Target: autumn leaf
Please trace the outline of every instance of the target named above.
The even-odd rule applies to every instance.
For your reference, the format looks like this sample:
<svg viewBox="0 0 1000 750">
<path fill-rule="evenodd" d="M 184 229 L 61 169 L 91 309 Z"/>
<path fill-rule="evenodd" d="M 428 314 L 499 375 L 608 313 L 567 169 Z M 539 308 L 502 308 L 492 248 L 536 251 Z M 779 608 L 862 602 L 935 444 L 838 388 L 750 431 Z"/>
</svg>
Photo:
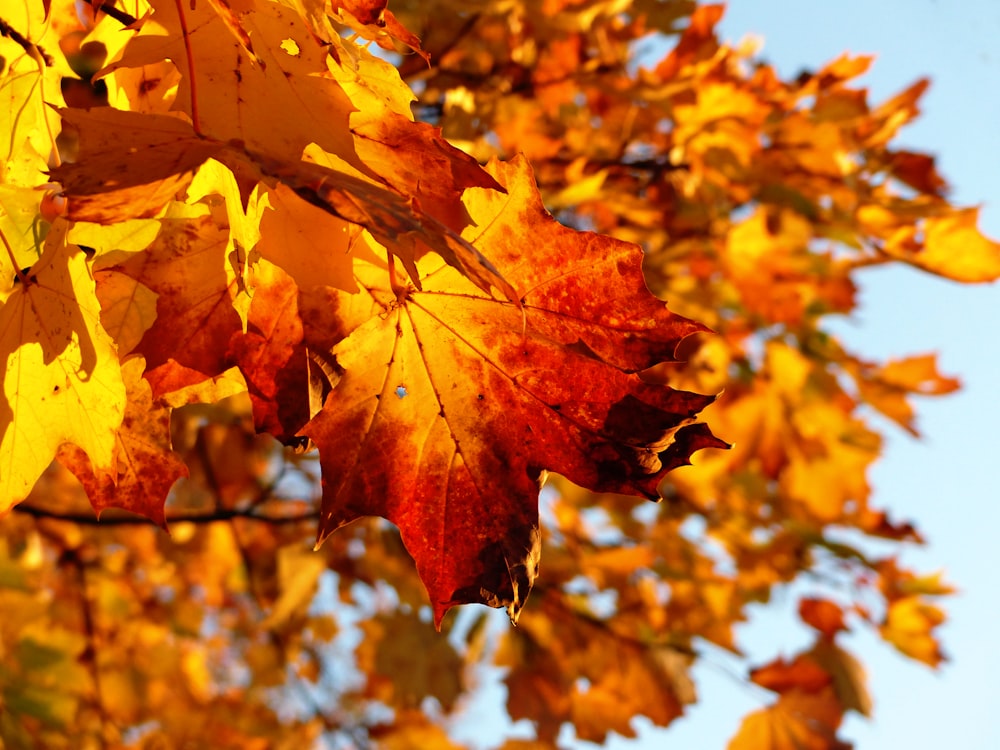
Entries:
<svg viewBox="0 0 1000 750">
<path fill-rule="evenodd" d="M 692 657 L 680 650 L 644 640 L 649 631 L 644 624 L 638 637 L 623 636 L 619 622 L 597 619 L 582 606 L 578 610 L 568 603 L 571 599 L 549 589 L 541 602 L 534 603 L 497 654 L 496 664 L 507 671 L 504 680 L 509 696 L 507 704 L 512 719 L 533 719 L 539 740 L 555 744 L 562 726 L 571 721 L 580 740 L 603 744 L 611 730 L 625 737 L 636 737 L 631 718 L 641 714 L 657 726 L 666 726 L 684 714 L 685 706 L 696 701 L 695 687 L 689 674 Z"/>
<path fill-rule="evenodd" d="M 229 343 L 226 361 L 237 365 L 244 377 L 253 406 L 254 418 L 258 431 L 271 434 L 284 443 L 290 441 L 313 415 L 310 399 L 305 398 L 310 387 L 309 356 L 303 340 L 303 323 L 299 316 L 298 288 L 287 273 L 267 261 L 259 261 L 254 268 L 255 294 L 250 307 L 247 332 L 234 331 Z"/>
<path fill-rule="evenodd" d="M 244 200 L 236 177 L 231 170 L 218 161 L 212 159 L 200 166 L 186 190 L 186 203 L 208 208 L 209 214 L 218 226 L 228 228 L 229 239 L 225 252 L 227 281 L 234 282 L 237 290 L 232 302 L 245 331 L 247 324 L 248 311 L 254 293 L 252 269 L 259 255 L 256 247 L 261 237 L 260 226 L 262 215 L 269 207 L 267 195 L 260 184 L 254 186 Z"/>
<path fill-rule="evenodd" d="M 358 233 L 347 221 L 304 200 L 291 189 L 281 183 L 266 195 L 271 210 L 264 212 L 260 227 L 261 240 L 256 247 L 261 256 L 271 262 L 280 265 L 302 287 L 313 286 L 331 286 L 349 292 L 358 291 L 352 272 L 354 243 Z"/>
<path fill-rule="evenodd" d="M 336 0 L 332 3 L 334 10 L 345 10 L 351 15 L 345 20 L 363 36 L 376 42 L 381 48 L 391 52 L 397 52 L 392 40 L 397 41 L 419 55 L 428 64 L 430 60 L 429 55 L 421 49 L 419 38 L 403 26 L 388 8 L 386 0 Z M 357 23 L 349 23 L 352 19 Z"/>
<path fill-rule="evenodd" d="M 751 671 L 750 676 L 752 681 L 768 689 L 782 694 L 794 690 L 815 693 L 830 684 L 832 679 L 828 672 L 806 655 L 801 655 L 791 662 L 780 659 Z"/>
<path fill-rule="evenodd" d="M 977 227 L 979 209 L 967 209 L 940 217 L 929 218 L 926 223 L 926 236 L 923 249 L 912 255 L 903 255 L 904 259 L 921 268 L 952 279 L 968 283 L 979 283 L 993 281 L 1000 277 L 1000 243 L 985 236 Z"/>
<path fill-rule="evenodd" d="M 309 161 L 284 161 L 269 152 L 257 152 L 197 135 L 189 125 L 174 117 L 103 109 L 92 112 L 63 111 L 64 119 L 80 132 L 80 162 L 51 169 L 52 177 L 61 182 L 68 200 L 67 216 L 73 220 L 109 224 L 141 216 L 155 216 L 191 182 L 194 171 L 212 157 L 230 169 L 240 190 L 241 208 L 235 207 L 236 196 L 226 189 L 228 216 L 243 215 L 237 235 L 256 236 L 256 227 L 246 226 L 246 213 L 240 209 L 249 202 L 261 181 L 275 188 L 275 210 L 283 215 L 262 221 L 261 245 L 275 259 L 274 245 L 288 239 L 289 225 L 306 219 L 312 213 L 302 200 L 338 219 L 366 227 L 379 241 L 392 246 L 416 284 L 420 283 L 415 268 L 416 259 L 430 248 L 484 290 L 497 289 L 509 299 L 517 299 L 514 290 L 484 255 L 446 224 L 422 210 L 418 200 L 410 200 L 391 189 L 349 171 L 327 154 L 308 152 Z M 345 276 L 345 259 L 304 260 L 305 248 L 294 247 L 280 254 L 288 257 L 289 271 L 300 276 L 316 268 L 324 273 L 315 277 L 314 282 L 335 281 L 335 285 L 353 290 Z M 472 185 L 495 186 L 495 182 L 484 171 Z M 315 238 L 315 233 L 298 229 L 295 239 Z M 149 155 L 149 163 L 137 161 L 133 156 L 140 151 Z M 335 255 L 336 236 L 326 248 Z M 473 175 L 467 163 L 459 174 Z M 439 186 L 431 194 L 444 195 L 445 189 Z M 319 228 L 332 222 L 323 220 Z"/>
<path fill-rule="evenodd" d="M 878 368 L 867 366 L 858 367 L 856 378 L 860 392 L 867 402 L 915 436 L 920 436 L 915 425 L 913 408 L 908 398 L 912 394 L 932 395 L 953 392 L 961 386 L 957 379 L 944 376 L 938 373 L 935 354 L 914 356 L 899 360 L 893 360 Z"/>
<path fill-rule="evenodd" d="M 0 133 L 4 134 L 0 147 L 0 184 L 34 187 L 47 181 L 44 177 L 47 161 L 56 148 L 55 140 L 59 130 L 58 117 L 49 105 L 58 106 L 63 104 L 60 84 L 63 77 L 72 74 L 58 43 L 57 35 L 45 20 L 45 16 L 38 2 L 6 2 L 3 12 L 4 31 L 0 36 L 0 57 L 5 61 L 0 76 Z M 20 44 L 16 37 L 30 28 L 32 39 L 22 38 L 25 45 Z M 31 47 L 35 42 L 45 45 Z"/>
<path fill-rule="evenodd" d="M 278 177 L 303 199 L 347 221 L 364 227 L 382 244 L 391 248 L 394 255 L 400 259 L 413 284 L 420 289 L 421 279 L 415 263 L 429 248 L 486 292 L 494 287 L 510 300 L 516 300 L 517 296 L 511 285 L 498 271 L 491 260 L 465 239 L 434 216 L 424 213 L 417 199 L 407 200 L 397 193 L 327 166 L 322 155 L 309 155 L 316 160 L 295 165 L 274 164 L 267 158 L 255 156 L 264 171 Z"/>
<path fill-rule="evenodd" d="M 862 663 L 840 645 L 842 629 L 870 629 L 910 658 L 937 664 L 946 584 L 872 552 L 922 538 L 913 525 L 875 507 L 869 472 L 883 445 L 873 409 L 913 431 L 913 396 L 943 395 L 958 386 L 928 355 L 870 362 L 846 350 L 830 315 L 852 315 L 862 268 L 904 263 L 944 277 L 980 282 L 997 276 L 997 244 L 978 230 L 976 210 L 953 205 L 935 159 L 892 143 L 901 127 L 916 117 L 925 80 L 878 104 L 858 82 L 875 58 L 847 54 L 786 79 L 761 57 L 754 39 L 730 46 L 719 38 L 723 7 L 686 0 L 618 0 L 465 3 L 461 0 L 152 0 L 148 4 L 13 0 L 0 16 L 0 233 L 0 322 L 42 320 L 52 333 L 80 322 L 68 308 L 83 299 L 83 325 L 47 363 L 37 343 L 0 335 L 5 361 L 29 387 L 16 389 L 9 369 L 0 414 L 0 489 L 37 441 L 6 445 L 61 361 L 83 360 L 90 340 L 126 378 L 111 399 L 90 399 L 41 425 L 53 433 L 92 417 L 108 429 L 93 453 L 59 439 L 27 502 L 5 518 L 0 544 L 3 740 L 19 747 L 190 745 L 192 725 L 218 748 L 310 747 L 321 741 L 389 747 L 455 747 L 453 718 L 476 690 L 465 671 L 492 662 L 504 670 L 507 715 L 532 723 L 535 740 L 494 740 L 505 748 L 553 747 L 569 733 L 592 743 L 675 721 L 695 698 L 690 672 L 706 641 L 739 655 L 742 621 L 783 587 L 814 575 L 839 596 L 802 599 L 798 619 L 816 631 L 812 646 L 749 672 L 775 703 L 747 718 L 733 747 L 825 750 L 844 746 L 836 735 L 844 712 L 872 710 Z M 520 609 L 537 563 L 538 485 L 548 471 L 565 472 L 546 487 L 545 571 L 517 629 L 499 627 L 486 611 L 441 622 L 446 607 L 469 600 Z M 96 508 L 125 507 L 161 522 L 168 491 L 172 537 L 123 515 L 92 525 L 83 488 Z M 383 514 L 330 535 L 316 552 L 304 537 L 368 514 Z M 332 680 L 344 657 L 359 667 L 360 680 Z M 692 451 L 722 445 L 696 417 L 736 444 L 734 451 Z M 296 711 L 279 711 L 273 696 L 296 690 Z M 657 59 L 644 45 L 653 36 L 672 46 Z M 69 248 L 52 255 L 70 219 Z M 73 392 L 99 386 L 83 372 Z M 118 409 L 119 426 L 93 407 Z"/>
<path fill-rule="evenodd" d="M 374 698 L 406 708 L 419 708 L 427 696 L 435 698 L 446 712 L 453 710 L 463 688 L 461 657 L 447 639 L 434 637 L 429 624 L 413 614 L 393 613 L 372 618 L 362 626 L 364 638 L 357 655 L 359 667 L 369 676 L 367 690 Z"/>
<path fill-rule="evenodd" d="M 374 742 L 376 750 L 405 750 L 416 747 L 434 748 L 438 750 L 461 750 L 462 746 L 453 742 L 443 728 L 429 720 L 425 711 L 411 710 L 400 711 L 393 724 L 386 727 L 376 726 L 369 730 L 369 735 Z"/>
<path fill-rule="evenodd" d="M 46 224 L 39 220 L 40 206 L 45 194 L 35 189 L 14 185 L 0 184 L 0 230 L 10 251 L 0 254 L 0 291 L 9 291 L 14 281 L 16 273 L 20 268 L 29 266 L 39 259 Z"/>
<path fill-rule="evenodd" d="M 357 136 L 356 148 L 360 157 L 400 194 L 419 196 L 421 208 L 451 229 L 459 231 L 469 223 L 461 198 L 464 189 L 472 186 L 503 190 L 480 166 L 476 160 L 459 150 L 442 138 L 440 130 L 424 123 L 417 123 L 402 115 L 388 113 L 378 117 L 352 118 L 352 132 Z"/>
<path fill-rule="evenodd" d="M 170 432 L 170 408 L 153 402 L 150 386 L 142 377 L 144 362 L 141 357 L 134 357 L 122 364 L 122 375 L 125 381 L 128 400 L 122 425 L 116 436 L 115 456 L 118 470 L 110 475 L 97 475 L 83 451 L 70 444 L 63 444 L 58 455 L 60 462 L 74 473 L 83 484 L 94 509 L 99 514 L 107 508 L 123 509 L 145 516 L 161 527 L 166 527 L 165 504 L 168 493 L 176 480 L 188 475 L 187 467 L 171 449 Z"/>
<path fill-rule="evenodd" d="M 904 654 L 935 668 L 946 659 L 933 632 L 934 629 L 945 622 L 945 614 L 941 609 L 918 596 L 906 596 L 892 602 L 888 610 L 885 620 L 880 629 L 883 637 Z"/>
<path fill-rule="evenodd" d="M 866 717 L 872 716 L 872 699 L 868 691 L 865 670 L 855 657 L 839 647 L 831 639 L 820 639 L 807 653 L 808 657 L 827 671 L 831 677 L 834 690 L 839 701 L 845 710 L 854 710 Z"/>
<path fill-rule="evenodd" d="M 154 397 L 220 375 L 228 369 L 226 351 L 232 334 L 243 329 L 233 303 L 239 292 L 238 282 L 227 273 L 229 230 L 220 227 L 209 217 L 185 220 L 164 219 L 158 238 L 144 251 L 109 269 L 128 276 L 158 295 L 155 319 L 135 350 L 146 358 L 146 378 L 152 386 Z"/>
<path fill-rule="evenodd" d="M 387 4 L 387 0 L 335 0 L 333 6 L 335 10 L 343 9 L 347 11 L 362 24 L 367 25 L 379 23 L 386 8 Z"/>
<path fill-rule="evenodd" d="M 83 253 L 77 247 L 65 244 L 66 226 L 61 224 L 50 231 L 41 258 L 11 291 L 3 294 L 0 310 L 0 352 L 6 364 L 3 382 L 5 400 L 0 406 L 0 513 L 5 513 L 26 496 L 63 443 L 72 443 L 87 453 L 97 473 L 107 474 L 115 472 L 115 436 L 124 416 L 126 392 L 113 342 L 100 324 L 100 308 Z"/>
<path fill-rule="evenodd" d="M 270 611 L 263 625 L 270 630 L 280 630 L 299 620 L 304 619 L 315 594 L 319 578 L 325 570 L 323 560 L 312 554 L 308 547 L 303 545 L 290 545 L 279 549 L 277 563 L 277 577 L 281 592 Z"/>
<path fill-rule="evenodd" d="M 658 498 L 657 485 L 665 472 L 686 462 L 692 450 L 725 445 L 692 421 L 713 398 L 644 383 L 634 372 L 673 358 L 679 340 L 701 327 L 670 312 L 646 291 L 641 272 L 641 253 L 634 246 L 560 227 L 543 210 L 526 163 L 522 159 L 507 165 L 492 163 L 489 169 L 509 193 L 472 188 L 465 199 L 476 224 L 474 242 L 495 258 L 506 277 L 521 290 L 521 308 L 486 296 L 433 257 L 421 265 L 424 291 L 393 289 L 386 268 L 357 263 L 358 284 L 366 292 L 366 314 L 353 301 L 336 297 L 333 312 L 345 304 L 351 317 L 328 322 L 344 332 L 331 351 L 343 373 L 321 411 L 303 430 L 320 447 L 324 493 L 319 539 L 362 515 L 381 515 L 397 524 L 430 595 L 437 624 L 450 606 L 470 601 L 505 607 L 515 621 L 534 580 L 538 561 L 537 495 L 546 470 L 559 472 L 578 484 L 595 489 Z"/>
<path fill-rule="evenodd" d="M 844 621 L 844 615 L 842 609 L 836 604 L 826 599 L 814 598 L 804 598 L 799 605 L 799 615 L 802 621 L 819 631 L 825 638 L 832 639 L 839 632 L 848 629 Z"/>
<path fill-rule="evenodd" d="M 837 739 L 836 732 L 841 720 L 842 710 L 830 686 L 817 693 L 791 691 L 782 695 L 775 704 L 746 716 L 737 734 L 728 745 L 729 750 L 849 750 L 852 746 Z"/>
<path fill-rule="evenodd" d="M 222 148 L 221 144 L 198 137 L 189 124 L 174 116 L 153 115 L 102 108 L 86 112 L 69 109 L 60 110 L 63 120 L 80 134 L 80 160 L 50 170 L 52 178 L 60 182 L 71 195 L 67 217 L 74 220 L 108 224 L 126 220 L 153 216 L 187 184 L 194 170 Z M 140 152 L 143 160 L 134 158 Z"/>
<path fill-rule="evenodd" d="M 353 155 L 353 139 L 346 125 L 352 105 L 337 83 L 327 76 L 327 54 L 294 11 L 277 3 L 237 0 L 228 4 L 178 4 L 170 0 L 154 0 L 152 15 L 144 19 L 138 35 L 133 36 L 118 59 L 110 62 L 101 73 L 105 75 L 119 68 L 136 68 L 170 58 L 183 74 L 173 107 L 189 116 L 197 133 L 219 142 L 240 141 L 251 151 L 267 151 L 286 161 L 298 161 L 306 145 L 314 143 L 363 169 Z"/>
<path fill-rule="evenodd" d="M 101 321 L 104 328 L 114 339 L 120 358 L 124 358 L 137 347 L 144 335 L 154 324 L 156 317 L 157 295 L 142 283 L 121 272 L 108 270 L 97 270 L 94 274 L 98 299 L 102 301 Z"/>
</svg>

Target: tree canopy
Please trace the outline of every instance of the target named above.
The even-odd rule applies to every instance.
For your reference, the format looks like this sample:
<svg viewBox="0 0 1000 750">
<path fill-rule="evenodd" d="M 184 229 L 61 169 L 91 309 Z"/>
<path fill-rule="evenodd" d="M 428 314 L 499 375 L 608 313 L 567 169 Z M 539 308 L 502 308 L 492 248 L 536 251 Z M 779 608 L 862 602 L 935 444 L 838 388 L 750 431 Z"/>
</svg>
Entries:
<svg viewBox="0 0 1000 750">
<path fill-rule="evenodd" d="M 772 697 L 741 722 L 732 750 L 849 747 L 838 731 L 846 711 L 872 712 L 862 663 L 839 642 L 846 630 L 870 630 L 907 657 L 935 667 L 945 658 L 936 634 L 949 585 L 937 574 L 906 569 L 895 550 L 922 541 L 916 527 L 879 509 L 867 481 L 887 423 L 917 435 L 913 398 L 950 393 L 960 386 L 928 353 L 880 362 L 856 356 L 832 332 L 832 322 L 855 311 L 858 275 L 871 265 L 904 264 L 966 284 L 1000 277 L 1000 245 L 978 231 L 976 209 L 953 205 L 932 157 L 893 145 L 899 130 L 918 115 L 924 80 L 879 103 L 856 82 L 873 60 L 849 54 L 786 81 L 750 47 L 724 44 L 715 31 L 724 7 L 681 0 L 426 0 L 116 0 L 17 0 L 1 10 L 0 347 L 5 362 L 0 422 L 0 737 L 7 748 L 140 748 L 461 747 L 448 733 L 491 665 L 501 668 L 508 719 L 530 721 L 534 740 L 491 738 L 503 750 L 555 747 L 567 734 L 592 742 L 635 735 L 635 717 L 666 727 L 697 699 L 691 668 L 715 648 L 740 654 L 739 622 L 794 583 L 798 618 L 816 634 L 809 648 L 746 667 L 744 678 Z M 503 623 L 475 602 L 508 611 Z"/>
</svg>

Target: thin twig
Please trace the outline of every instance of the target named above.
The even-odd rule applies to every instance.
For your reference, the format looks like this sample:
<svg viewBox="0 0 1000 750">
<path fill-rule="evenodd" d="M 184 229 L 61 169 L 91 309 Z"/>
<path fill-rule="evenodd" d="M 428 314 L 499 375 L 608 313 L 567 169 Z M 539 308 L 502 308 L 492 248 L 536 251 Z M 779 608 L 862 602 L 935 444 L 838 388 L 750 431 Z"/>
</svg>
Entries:
<svg viewBox="0 0 1000 750">
<path fill-rule="evenodd" d="M 121 23 L 125 26 L 130 26 L 136 23 L 137 19 L 124 11 L 115 7 L 113 2 L 94 0 L 89 0 L 90 6 L 94 9 L 95 13 L 103 13 L 113 18 Z"/>
<path fill-rule="evenodd" d="M 78 575 L 81 605 L 81 611 L 87 644 L 83 660 L 87 663 L 94 684 L 96 708 L 101 722 L 102 729 L 100 733 L 101 748 L 107 748 L 106 730 L 109 721 L 105 705 L 100 668 L 98 661 L 98 647 L 97 638 L 93 615 L 91 610 L 92 604 L 90 594 L 90 588 L 87 573 L 87 564 L 75 550 L 67 550 L 70 563 L 76 570 Z"/>
<path fill-rule="evenodd" d="M 187 66 L 189 91 L 191 99 L 191 110 L 192 126 L 196 134 L 202 135 L 199 113 L 198 98 L 198 88 L 195 64 L 185 10 L 182 6 L 181 0 L 175 0 L 185 51 Z"/>
</svg>

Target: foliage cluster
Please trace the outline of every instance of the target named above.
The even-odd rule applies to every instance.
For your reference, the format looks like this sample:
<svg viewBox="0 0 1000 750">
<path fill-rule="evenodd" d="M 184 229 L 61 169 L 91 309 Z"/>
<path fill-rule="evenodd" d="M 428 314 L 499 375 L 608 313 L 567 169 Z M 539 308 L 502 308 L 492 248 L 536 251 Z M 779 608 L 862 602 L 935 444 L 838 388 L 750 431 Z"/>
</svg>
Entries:
<svg viewBox="0 0 1000 750">
<path fill-rule="evenodd" d="M 1 12 L 0 348 L 5 364 L 0 419 L 0 735 L 6 748 L 139 748 L 458 747 L 447 732 L 490 663 L 502 667 L 508 717 L 530 721 L 536 739 L 506 741 L 507 750 L 634 735 L 637 715 L 665 727 L 696 699 L 690 668 L 717 647 L 739 654 L 738 624 L 781 589 L 804 591 L 797 615 L 816 635 L 811 647 L 746 671 L 774 699 L 743 720 L 731 748 L 845 748 L 837 732 L 846 711 L 871 712 L 862 666 L 837 640 L 846 629 L 871 629 L 908 657 L 937 666 L 945 584 L 873 551 L 869 539 L 918 544 L 919 531 L 872 505 L 866 472 L 881 450 L 881 416 L 916 434 L 911 397 L 954 391 L 929 354 L 876 363 L 851 354 L 830 332 L 830 320 L 854 311 L 857 275 L 869 266 L 901 262 L 964 283 L 1000 277 L 1000 246 L 977 231 L 975 210 L 952 206 L 932 158 L 893 146 L 897 131 L 916 116 L 924 80 L 878 105 L 855 82 L 872 60 L 847 55 L 786 82 L 751 50 L 718 41 L 721 7 L 682 0 L 494 0 L 490 2 L 338 0 L 18 0 Z M 448 609 L 471 601 L 505 608 L 518 628 L 503 627 L 482 608 Z"/>
</svg>

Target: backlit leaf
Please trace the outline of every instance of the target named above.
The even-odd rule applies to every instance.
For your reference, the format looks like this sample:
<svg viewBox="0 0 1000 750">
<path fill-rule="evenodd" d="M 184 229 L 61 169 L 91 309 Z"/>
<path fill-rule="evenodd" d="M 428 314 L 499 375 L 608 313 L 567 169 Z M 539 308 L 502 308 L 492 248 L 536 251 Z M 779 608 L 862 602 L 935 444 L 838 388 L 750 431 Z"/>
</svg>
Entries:
<svg viewBox="0 0 1000 750">
<path fill-rule="evenodd" d="M 490 165 L 509 193 L 472 189 L 466 201 L 477 224 L 473 240 L 496 260 L 506 277 L 521 290 L 521 308 L 485 296 L 438 261 L 422 265 L 423 291 L 391 289 L 387 269 L 358 263 L 356 274 L 370 312 L 351 321 L 331 351 L 343 373 L 321 412 L 303 431 L 319 445 L 325 482 L 320 541 L 338 527 L 364 515 L 381 515 L 397 524 L 431 597 L 436 623 L 452 605 L 474 601 L 505 607 L 515 620 L 536 576 L 538 560 L 537 494 L 546 470 L 555 471 L 586 487 L 656 498 L 660 478 L 699 448 L 724 445 L 700 426 L 690 426 L 697 412 L 714 399 L 644 383 L 634 372 L 671 358 L 679 341 L 701 327 L 670 312 L 646 291 L 640 272 L 641 253 L 632 246 L 559 227 L 542 209 L 525 163 Z M 536 248 L 528 263 L 522 248 Z"/>
<path fill-rule="evenodd" d="M 744 719 L 740 729 L 728 746 L 729 750 L 849 750 L 852 746 L 839 740 L 835 733 L 840 723 L 842 710 L 834 695 L 832 688 L 828 687 L 817 693 L 810 693 L 795 691 L 783 694 L 773 706 L 750 714 Z"/>
<path fill-rule="evenodd" d="M 196 221 L 164 220 L 160 234 L 146 251 L 111 269 L 130 277 L 158 295 L 155 321 L 145 334 L 136 351 L 146 358 L 146 379 L 152 384 L 154 399 L 165 393 L 222 374 L 229 366 L 226 360 L 226 351 L 230 337 L 243 327 L 233 304 L 240 290 L 237 282 L 228 271 L 226 252 L 230 237 L 229 229 L 218 227 L 208 216 Z"/>
<path fill-rule="evenodd" d="M 918 596 L 908 596 L 892 602 L 881 630 L 883 637 L 903 653 L 936 668 L 945 658 L 932 630 L 945 622 L 945 614 L 940 608 L 927 602 Z"/>
<path fill-rule="evenodd" d="M 133 357 L 122 365 L 128 400 L 121 427 L 116 438 L 115 454 L 117 469 L 112 475 L 97 475 L 82 450 L 68 444 L 63 445 L 58 455 L 60 462 L 74 473 L 83 484 L 93 507 L 98 514 L 108 508 L 119 508 L 143 515 L 161 527 L 166 527 L 164 507 L 168 493 L 176 480 L 188 474 L 187 467 L 171 449 L 170 430 L 170 409 L 153 401 L 149 385 L 142 377 L 145 362 L 139 357 Z"/>
<path fill-rule="evenodd" d="M 64 441 L 76 445 L 88 455 L 97 473 L 113 475 L 115 436 L 124 416 L 126 395 L 115 347 L 100 323 L 100 308 L 82 251 L 65 243 L 65 225 L 51 231 L 41 258 L 13 290 L 3 295 L 0 311 L 0 352 L 4 361 L 4 401 L 0 406 L 0 513 L 4 513 L 25 497 Z"/>
</svg>

